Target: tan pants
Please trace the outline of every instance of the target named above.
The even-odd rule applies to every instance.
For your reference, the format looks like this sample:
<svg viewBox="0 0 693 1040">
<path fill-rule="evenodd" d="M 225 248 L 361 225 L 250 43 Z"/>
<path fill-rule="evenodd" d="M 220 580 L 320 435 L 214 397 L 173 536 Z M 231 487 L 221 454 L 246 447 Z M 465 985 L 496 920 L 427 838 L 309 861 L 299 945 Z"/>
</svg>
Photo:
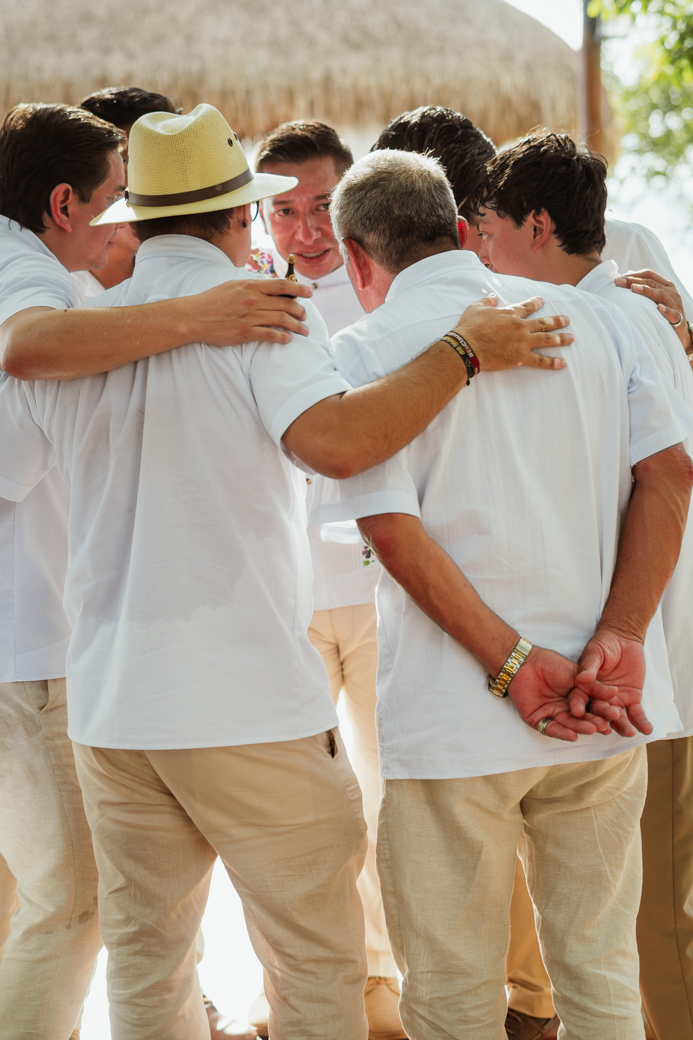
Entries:
<svg viewBox="0 0 693 1040">
<path fill-rule="evenodd" d="M 264 967 L 272 1040 L 365 1040 L 367 1033 L 363 994 L 366 978 L 363 913 L 356 886 L 366 847 L 360 791 L 337 731 L 300 740 L 233 747 L 154 751 L 108 750 L 75 745 L 75 757 L 99 869 L 99 909 L 104 940 L 109 952 L 108 987 L 113 1040 L 209 1040 L 209 1031 L 196 972 L 196 937 L 207 898 L 213 864 L 219 854 L 242 901 L 253 947 Z"/>
<path fill-rule="evenodd" d="M 648 792 L 642 819 L 643 855 L 643 897 L 637 924 L 637 936 L 641 962 L 641 992 L 651 1034 L 657 1040 L 693 1040 L 693 737 L 653 742 L 647 747 L 649 776 Z"/>
<path fill-rule="evenodd" d="M 637 935 L 641 966 L 640 986 L 647 1019 L 645 1032 L 654 1040 L 693 1040 L 693 737 L 653 742 L 647 746 L 648 768 L 648 790 L 641 822 L 643 845 L 643 894 L 637 921 Z M 549 1017 L 552 1013 L 550 983 L 542 961 L 534 921 L 533 911 L 522 869 L 518 868 L 511 909 L 511 940 L 507 963 L 510 1007 L 540 1017 Z"/>
<path fill-rule="evenodd" d="M 380 785 L 377 738 L 375 723 L 376 691 L 376 675 L 378 656 L 375 605 L 371 604 L 315 611 L 309 631 L 309 637 L 322 656 L 327 669 L 335 704 L 343 689 L 348 714 L 354 730 L 355 740 L 352 752 L 352 763 L 362 791 L 364 812 L 368 829 L 368 848 L 365 864 L 358 885 L 364 907 L 369 976 L 393 977 L 397 972 L 388 938 L 376 865 L 377 820 L 380 802 Z"/>
<path fill-rule="evenodd" d="M 0 949 L 0 1040 L 67 1040 L 77 1020 L 101 945 L 97 913 L 97 875 L 90 833 L 85 816 L 67 726 L 65 679 L 0 684 Z"/>
<path fill-rule="evenodd" d="M 400 1009 L 405 1031 L 414 1040 L 504 1040 L 506 961 L 509 942 L 509 913 L 518 845 L 538 915 L 541 946 L 554 986 L 554 1000 L 562 1022 L 560 1040 L 640 1040 L 644 1035 L 640 1011 L 635 923 L 641 885 L 640 816 L 645 796 L 647 774 L 645 749 L 641 747 L 602 761 L 530 769 L 484 777 L 449 780 L 386 780 L 379 822 L 378 864 L 393 953 L 404 976 Z"/>
</svg>

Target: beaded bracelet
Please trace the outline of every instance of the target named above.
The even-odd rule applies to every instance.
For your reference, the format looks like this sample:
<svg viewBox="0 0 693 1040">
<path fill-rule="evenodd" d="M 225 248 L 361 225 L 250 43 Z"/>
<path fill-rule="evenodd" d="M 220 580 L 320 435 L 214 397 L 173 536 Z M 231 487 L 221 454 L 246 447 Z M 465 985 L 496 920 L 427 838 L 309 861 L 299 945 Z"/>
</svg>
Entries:
<svg viewBox="0 0 693 1040">
<path fill-rule="evenodd" d="M 464 338 L 454 331 L 451 331 L 441 337 L 441 340 L 451 346 L 462 359 L 464 361 L 467 373 L 467 385 L 469 385 L 470 380 L 479 372 L 480 368 L 478 358 L 470 346 Z"/>
</svg>

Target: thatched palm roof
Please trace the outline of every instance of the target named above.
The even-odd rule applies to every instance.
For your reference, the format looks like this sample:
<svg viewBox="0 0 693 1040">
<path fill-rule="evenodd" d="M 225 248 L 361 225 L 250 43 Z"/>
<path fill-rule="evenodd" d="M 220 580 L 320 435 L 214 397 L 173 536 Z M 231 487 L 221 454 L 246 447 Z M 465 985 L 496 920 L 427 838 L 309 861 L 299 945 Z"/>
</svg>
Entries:
<svg viewBox="0 0 693 1040">
<path fill-rule="evenodd" d="M 444 104 L 466 113 L 499 144 L 538 124 L 577 130 L 578 56 L 548 28 L 500 0 L 162 0 L 7 0 L 0 11 L 0 97 L 5 111 L 18 100 L 78 101 L 84 94 L 105 85 L 134 84 L 178 96 L 186 108 L 203 100 L 219 106 L 240 135 L 254 136 L 289 118 L 316 117 L 343 127 L 380 126 L 405 109 L 424 104 Z"/>
</svg>

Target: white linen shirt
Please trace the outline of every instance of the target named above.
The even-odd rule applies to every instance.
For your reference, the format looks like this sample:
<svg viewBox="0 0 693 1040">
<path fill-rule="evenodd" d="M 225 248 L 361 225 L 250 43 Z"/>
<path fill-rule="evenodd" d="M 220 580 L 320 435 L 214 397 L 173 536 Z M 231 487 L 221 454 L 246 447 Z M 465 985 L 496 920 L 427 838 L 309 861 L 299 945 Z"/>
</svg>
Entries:
<svg viewBox="0 0 693 1040">
<path fill-rule="evenodd" d="M 319 529 L 313 528 L 309 531 L 311 554 L 314 576 L 313 593 L 315 610 L 332 609 L 374 602 L 376 587 L 382 568 L 379 562 L 360 539 L 356 526 L 352 523 L 351 538 L 341 542 L 321 538 Z M 312 280 L 296 272 L 296 277 L 300 284 L 310 287 L 313 291 L 312 301 L 324 319 L 330 337 L 362 318 L 365 313 L 348 276 L 346 266 L 342 265 L 320 279 Z M 323 477 L 317 474 L 308 480 L 308 510 L 319 491 Z M 285 272 L 288 263 L 275 248 L 270 251 L 275 272 L 281 277 Z"/>
<path fill-rule="evenodd" d="M 65 676 L 65 658 L 71 630 L 63 608 L 63 589 L 67 560 L 67 537 L 68 491 L 57 469 L 53 468 L 22 503 L 0 499 L 0 682 L 43 680 Z M 72 277 L 37 235 L 0 214 L 0 324 L 20 311 L 33 307 L 68 308 L 77 305 L 79 299 Z"/>
<path fill-rule="evenodd" d="M 71 276 L 76 286 L 80 302 L 84 302 L 102 294 L 105 290 L 98 280 L 90 270 L 83 271 L 71 272 Z"/>
<path fill-rule="evenodd" d="M 631 492 L 631 467 L 638 461 L 681 440 L 693 427 L 691 412 L 668 390 L 640 337 L 620 312 L 576 289 L 490 274 L 472 253 L 455 251 L 427 258 L 397 275 L 383 305 L 332 341 L 337 362 L 354 386 L 403 365 L 454 325 L 465 305 L 495 290 L 504 304 L 541 294 L 546 302 L 544 313 L 568 313 L 576 343 L 561 353 L 569 363 L 562 372 L 548 373 L 528 368 L 479 376 L 455 398 L 418 438 L 390 461 L 346 481 L 329 483 L 331 494 L 313 513 L 313 522 L 330 522 L 391 511 L 419 515 L 428 534 L 450 554 L 486 603 L 526 638 L 576 659 L 594 630 L 607 597 L 616 557 L 619 529 Z M 479 775 L 607 757 L 646 741 L 594 734 L 569 744 L 542 735 L 524 724 L 510 700 L 500 701 L 488 692 L 483 665 L 425 615 L 386 572 L 378 585 L 379 655 L 377 721 L 382 775 L 386 778 L 448 778 Z M 680 727 L 673 696 L 660 614 L 652 620 L 646 642 L 647 678 L 643 702 L 654 727 L 652 740 Z"/>
<path fill-rule="evenodd" d="M 665 248 L 655 234 L 647 228 L 639 224 L 609 218 L 605 220 L 606 245 L 601 255 L 602 261 L 615 260 L 620 272 L 649 269 L 662 275 L 675 284 L 681 296 L 686 316 L 689 320 L 693 321 L 693 299 L 674 269 Z M 621 292 L 631 292 L 622 287 Z"/>
<path fill-rule="evenodd" d="M 673 385 L 686 403 L 693 408 L 693 372 L 676 333 L 651 300 L 616 286 L 614 280 L 620 274 L 615 260 L 598 265 L 579 283 L 578 289 L 595 294 L 617 306 L 638 327 L 664 378 Z M 688 736 L 693 734 L 693 626 L 690 613 L 693 602 L 693 508 L 692 504 L 676 568 L 662 598 L 661 609 L 677 708 L 684 727 L 683 731 L 672 733 L 671 737 Z M 682 441 L 686 450 L 693 458 L 693 437 L 689 435 Z"/>
<path fill-rule="evenodd" d="M 293 346 L 250 343 L 239 349 L 193 344 L 132 363 L 105 374 L 61 382 L 7 380 L 0 390 L 0 482 L 4 495 L 20 500 L 56 461 L 71 490 L 66 608 L 74 629 L 67 660 L 69 736 L 78 743 L 101 747 L 145 749 L 221 746 L 295 739 L 321 732 L 337 724 L 324 665 L 306 635 L 311 613 L 311 570 L 306 531 L 305 475 L 292 465 L 280 442 L 292 421 L 318 401 L 349 388 L 330 360 L 324 323 L 308 305 L 309 336 Z M 99 304 L 127 306 L 198 293 L 244 273 L 213 245 L 187 235 L 154 238 L 140 246 L 133 277 L 99 298 Z"/>
</svg>

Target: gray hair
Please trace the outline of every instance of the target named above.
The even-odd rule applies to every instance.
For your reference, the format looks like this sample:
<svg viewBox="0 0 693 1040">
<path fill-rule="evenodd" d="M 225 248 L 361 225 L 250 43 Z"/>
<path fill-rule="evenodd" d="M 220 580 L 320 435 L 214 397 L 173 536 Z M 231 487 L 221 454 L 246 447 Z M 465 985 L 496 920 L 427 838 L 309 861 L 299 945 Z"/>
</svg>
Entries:
<svg viewBox="0 0 693 1040">
<path fill-rule="evenodd" d="M 330 213 L 336 240 L 354 239 L 376 263 L 389 272 L 397 273 L 428 254 L 427 245 L 442 238 L 448 238 L 459 249 L 457 210 L 452 190 L 439 161 L 431 156 L 392 150 L 382 150 L 368 154 L 349 169 L 331 194 Z"/>
</svg>

